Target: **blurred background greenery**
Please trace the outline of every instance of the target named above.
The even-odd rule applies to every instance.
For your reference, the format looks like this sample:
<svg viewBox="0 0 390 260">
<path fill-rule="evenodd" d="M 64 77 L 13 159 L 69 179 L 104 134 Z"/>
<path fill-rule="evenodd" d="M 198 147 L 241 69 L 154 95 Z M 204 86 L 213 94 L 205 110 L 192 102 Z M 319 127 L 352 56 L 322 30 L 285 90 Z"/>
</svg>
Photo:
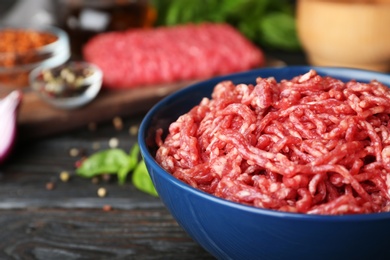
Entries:
<svg viewBox="0 0 390 260">
<path fill-rule="evenodd" d="M 158 15 L 156 25 L 174 25 L 187 23 L 214 22 L 225 22 L 231 24 L 241 31 L 246 37 L 262 47 L 273 49 L 279 49 L 287 51 L 295 51 L 300 49 L 300 44 L 297 36 L 295 22 L 295 2 L 286 0 L 185 0 L 150 0 L 157 10 Z"/>
<path fill-rule="evenodd" d="M 231 24 L 243 33 L 250 40 L 261 47 L 273 51 L 279 50 L 289 52 L 300 51 L 301 47 L 297 36 L 295 18 L 295 1 L 289 0 L 180 0 L 148 0 L 150 5 L 152 5 L 156 12 L 155 26 L 171 26 L 188 23 L 215 22 L 223 22 Z M 81 3 L 102 3 L 114 5 L 122 4 L 126 2 L 136 2 L 133 0 L 97 0 L 93 1 L 73 0 L 0 0 L 0 24 L 6 24 L 8 23 L 20 25 L 43 23 L 50 23 L 54 24 L 58 23 L 58 8 L 58 2 Z"/>
</svg>

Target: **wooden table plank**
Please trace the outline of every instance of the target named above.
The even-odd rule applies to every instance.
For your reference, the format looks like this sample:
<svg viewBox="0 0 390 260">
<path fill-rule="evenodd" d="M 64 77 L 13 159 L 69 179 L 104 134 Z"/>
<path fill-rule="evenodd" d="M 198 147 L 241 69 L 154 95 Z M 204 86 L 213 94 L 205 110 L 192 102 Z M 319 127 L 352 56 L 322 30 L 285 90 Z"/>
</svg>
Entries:
<svg viewBox="0 0 390 260">
<path fill-rule="evenodd" d="M 123 130 L 117 130 L 110 122 L 99 124 L 94 132 L 85 128 L 37 140 L 19 142 L 12 156 L 6 164 L 0 166 L 0 259 L 200 259 L 213 259 L 213 257 L 203 249 L 184 232 L 164 206 L 160 199 L 139 191 L 129 182 L 120 186 L 115 179 L 97 184 L 92 183 L 90 179 L 74 176 L 67 182 L 60 182 L 59 173 L 64 170 L 73 173 L 76 158 L 69 155 L 69 149 L 77 148 L 89 154 L 95 151 L 94 144 L 99 143 L 101 149 L 108 148 L 109 140 L 113 137 L 117 138 L 121 149 L 128 150 L 136 143 L 137 137 L 129 132 L 129 128 L 138 126 L 144 115 L 123 118 Z M 100 187 L 105 187 L 108 192 L 106 197 L 99 197 L 96 190 Z M 52 181 L 56 184 L 54 190 L 47 190 L 45 186 L 47 181 Z M 110 205 L 111 210 L 107 211 L 103 209 L 105 205 Z"/>
<path fill-rule="evenodd" d="M 141 201 L 145 200 L 146 203 L 154 203 L 155 198 L 134 188 L 129 181 L 124 185 L 119 185 L 116 179 L 107 182 L 101 181 L 97 184 L 93 184 L 90 179 L 85 179 L 75 175 L 75 165 L 76 161 L 95 152 L 109 148 L 109 139 L 116 138 L 119 142 L 118 148 L 128 152 L 137 141 L 137 136 L 129 133 L 131 127 L 138 127 L 143 115 L 123 119 L 123 128 L 120 130 L 116 129 L 113 124 L 109 123 L 98 125 L 96 130 L 92 131 L 88 130 L 87 128 L 59 136 L 26 142 L 19 142 L 15 148 L 14 152 L 9 159 L 6 164 L 0 166 L 0 172 L 2 172 L 0 194 L 3 199 L 0 203 L 4 207 L 10 207 L 10 201 L 14 201 L 16 204 L 21 205 L 21 201 L 25 199 L 36 205 L 40 204 L 43 208 L 45 204 L 52 205 L 57 200 L 71 207 L 70 202 L 73 201 L 76 205 L 77 199 L 89 200 L 90 205 L 96 204 L 100 208 L 102 199 L 97 197 L 96 191 L 100 187 L 105 187 L 109 193 L 104 199 L 109 200 L 110 198 L 123 199 L 128 199 L 137 198 Z M 59 176 L 62 171 L 67 171 L 71 177 L 68 182 L 61 182 Z M 52 190 L 47 190 L 45 186 L 47 182 L 54 182 L 56 187 Z M 80 154 L 74 158 L 70 154 L 70 150 L 75 148 L 79 150 Z M 99 145 L 98 149 L 93 147 Z"/>
<path fill-rule="evenodd" d="M 190 239 L 178 225 L 167 211 L 158 207 L 148 209 L 116 210 L 105 212 L 98 210 L 65 210 L 60 209 L 40 210 L 16 210 L 0 211 L 0 225 L 3 229 L 0 233 L 0 259 L 35 259 L 39 260 L 56 259 L 215 259 Z"/>
</svg>

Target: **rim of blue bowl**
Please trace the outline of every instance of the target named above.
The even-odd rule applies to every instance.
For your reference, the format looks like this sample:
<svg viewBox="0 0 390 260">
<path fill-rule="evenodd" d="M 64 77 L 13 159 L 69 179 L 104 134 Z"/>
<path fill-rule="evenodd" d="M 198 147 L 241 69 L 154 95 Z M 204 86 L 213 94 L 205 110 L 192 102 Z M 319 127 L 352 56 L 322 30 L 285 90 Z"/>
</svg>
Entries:
<svg viewBox="0 0 390 260">
<path fill-rule="evenodd" d="M 357 222 L 362 221 L 374 221 L 386 219 L 390 219 L 390 212 L 372 213 L 363 214 L 329 215 L 310 214 L 286 212 L 256 207 L 239 203 L 224 199 L 197 189 L 178 179 L 168 172 L 157 163 L 154 157 L 150 152 L 145 142 L 149 127 L 153 117 L 161 107 L 176 99 L 187 92 L 192 92 L 194 88 L 205 84 L 214 86 L 217 83 L 224 80 L 240 77 L 251 74 L 258 73 L 267 74 L 271 72 L 280 73 L 280 72 L 293 73 L 297 76 L 309 71 L 311 69 L 315 70 L 322 75 L 329 75 L 337 78 L 349 80 L 360 74 L 360 77 L 376 80 L 390 87 L 390 74 L 360 69 L 336 67 L 304 66 L 295 65 L 297 66 L 290 66 L 270 68 L 262 68 L 215 77 L 195 83 L 174 92 L 158 102 L 147 112 L 140 125 L 138 136 L 138 141 L 143 158 L 150 163 L 152 167 L 159 169 L 158 175 L 162 172 L 161 177 L 172 183 L 180 188 L 203 198 L 214 202 L 223 205 L 244 211 L 265 215 L 283 218 L 317 221 L 345 221 L 349 222 L 353 221 Z M 365 80 L 357 80 L 362 82 Z"/>
</svg>

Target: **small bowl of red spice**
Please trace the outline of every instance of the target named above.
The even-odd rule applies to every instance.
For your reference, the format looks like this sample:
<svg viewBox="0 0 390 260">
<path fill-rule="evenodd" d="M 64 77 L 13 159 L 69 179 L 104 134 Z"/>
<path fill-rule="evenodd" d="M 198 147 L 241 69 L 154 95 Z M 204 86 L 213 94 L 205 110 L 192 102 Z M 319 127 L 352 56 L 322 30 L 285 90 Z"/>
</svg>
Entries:
<svg viewBox="0 0 390 260">
<path fill-rule="evenodd" d="M 25 28 L 13 27 L 0 27 L 0 87 L 17 88 L 24 88 L 29 86 L 29 73 L 34 69 L 41 66 L 50 67 L 54 67 L 62 64 L 68 60 L 70 56 L 70 51 L 68 35 L 62 30 L 56 27 Z"/>
</svg>

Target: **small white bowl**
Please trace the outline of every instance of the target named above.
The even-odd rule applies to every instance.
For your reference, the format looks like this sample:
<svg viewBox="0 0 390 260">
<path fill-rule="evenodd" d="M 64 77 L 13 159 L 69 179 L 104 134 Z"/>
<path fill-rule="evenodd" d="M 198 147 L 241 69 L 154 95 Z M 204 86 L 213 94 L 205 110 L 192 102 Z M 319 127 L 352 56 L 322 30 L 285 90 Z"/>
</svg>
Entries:
<svg viewBox="0 0 390 260">
<path fill-rule="evenodd" d="M 90 63 L 79 61 L 72 61 L 59 66 L 52 68 L 41 67 L 36 69 L 31 72 L 29 78 L 31 88 L 46 102 L 55 107 L 63 109 L 74 109 L 85 105 L 93 100 L 98 94 L 101 88 L 103 73 L 96 65 Z"/>
<path fill-rule="evenodd" d="M 0 34 L 6 34 L 10 33 L 13 35 L 8 37 L 15 37 L 14 41 L 15 47 L 6 50 L 2 49 L 0 51 L 0 87 L 14 88 L 17 89 L 28 87 L 29 81 L 29 73 L 36 68 L 44 66 L 47 67 L 53 67 L 58 66 L 68 61 L 70 57 L 70 53 L 69 38 L 66 32 L 56 27 L 27 27 L 23 28 L 17 27 L 8 27 L 0 26 Z M 43 35 L 55 37 L 54 42 L 30 49 L 25 47 L 39 40 L 39 37 L 43 37 Z M 31 34 L 30 37 L 26 37 L 23 47 L 21 44 L 17 45 L 16 43 L 21 36 L 27 34 Z M 4 40 L 0 36 L 0 41 Z"/>
</svg>

